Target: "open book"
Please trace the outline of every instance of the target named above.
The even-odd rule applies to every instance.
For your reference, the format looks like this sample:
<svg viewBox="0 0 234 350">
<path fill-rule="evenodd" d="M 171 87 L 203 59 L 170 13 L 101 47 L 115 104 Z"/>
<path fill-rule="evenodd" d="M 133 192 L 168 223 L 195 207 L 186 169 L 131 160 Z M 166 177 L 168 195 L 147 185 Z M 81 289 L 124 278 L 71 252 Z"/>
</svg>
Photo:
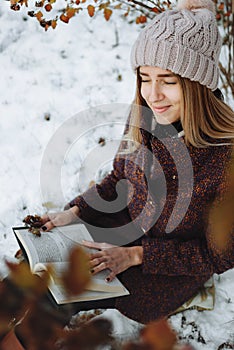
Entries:
<svg viewBox="0 0 234 350">
<path fill-rule="evenodd" d="M 51 278 L 51 282 L 49 286 L 49 290 L 57 304 L 63 304 L 75 302 L 81 302 L 116 297 L 130 294 L 128 291 L 123 285 L 117 277 L 111 282 L 105 282 L 105 277 L 108 275 L 109 271 L 105 270 L 93 276 L 92 277 L 91 281 L 84 292 L 76 296 L 72 296 L 67 294 L 62 284 L 59 282 L 61 274 L 67 266 L 68 254 L 74 245 L 81 244 L 82 240 L 94 241 L 84 224 L 74 224 L 61 227 L 55 228 L 49 232 L 41 233 L 40 237 L 29 232 L 27 227 L 14 227 L 13 229 L 14 233 L 26 259 L 29 263 L 32 272 L 39 274 L 44 270 L 48 264 L 52 265 L 55 272 L 55 277 Z"/>
</svg>

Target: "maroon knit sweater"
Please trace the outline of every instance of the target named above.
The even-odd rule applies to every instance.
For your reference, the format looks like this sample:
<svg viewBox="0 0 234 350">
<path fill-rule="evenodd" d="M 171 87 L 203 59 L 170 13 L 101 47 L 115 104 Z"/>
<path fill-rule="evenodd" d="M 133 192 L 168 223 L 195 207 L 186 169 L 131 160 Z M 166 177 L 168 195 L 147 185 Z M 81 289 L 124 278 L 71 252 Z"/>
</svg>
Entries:
<svg viewBox="0 0 234 350">
<path fill-rule="evenodd" d="M 234 244 L 233 239 L 226 251 L 222 252 L 213 244 L 212 234 L 209 229 L 208 208 L 215 198 L 222 197 L 227 187 L 225 172 L 231 156 L 231 145 L 210 146 L 205 148 L 196 148 L 192 146 L 185 146 L 184 137 L 176 138 L 166 136 L 160 140 L 142 131 L 144 147 L 128 155 L 117 155 L 114 161 L 113 170 L 104 180 L 70 202 L 70 206 L 78 205 L 80 209 L 80 218 L 91 224 L 104 227 L 120 226 L 134 220 L 133 231 L 135 226 L 136 234 L 134 242 L 134 232 L 126 232 L 126 237 L 130 233 L 133 241 L 130 245 L 143 245 L 143 261 L 141 265 L 129 268 L 118 276 L 130 292 L 129 296 L 118 298 L 115 307 L 128 317 L 143 323 L 167 316 L 196 294 L 208 279 L 215 273 L 219 274 L 234 267 Z M 132 186 L 121 185 L 126 196 L 127 207 L 115 214 L 103 214 L 104 210 L 97 210 L 92 208 L 92 203 L 96 189 L 101 197 L 109 203 L 117 198 L 116 185 L 120 179 L 128 179 Z M 111 230 L 109 241 L 114 242 L 113 233 Z M 213 143 L 221 143 L 225 140 L 213 140 Z M 166 192 L 161 190 L 166 184 Z M 149 155 L 149 148 L 154 157 Z M 102 236 L 99 241 L 104 241 Z"/>
</svg>

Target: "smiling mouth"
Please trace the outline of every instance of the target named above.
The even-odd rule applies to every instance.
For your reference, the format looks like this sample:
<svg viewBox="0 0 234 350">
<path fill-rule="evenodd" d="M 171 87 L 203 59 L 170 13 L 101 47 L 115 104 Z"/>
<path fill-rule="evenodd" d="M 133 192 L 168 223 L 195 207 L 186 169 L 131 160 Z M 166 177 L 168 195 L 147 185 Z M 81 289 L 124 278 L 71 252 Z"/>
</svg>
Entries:
<svg viewBox="0 0 234 350">
<path fill-rule="evenodd" d="M 166 106 L 162 107 L 152 107 L 155 112 L 159 113 L 163 113 L 169 109 L 171 107 L 169 106 Z"/>
</svg>

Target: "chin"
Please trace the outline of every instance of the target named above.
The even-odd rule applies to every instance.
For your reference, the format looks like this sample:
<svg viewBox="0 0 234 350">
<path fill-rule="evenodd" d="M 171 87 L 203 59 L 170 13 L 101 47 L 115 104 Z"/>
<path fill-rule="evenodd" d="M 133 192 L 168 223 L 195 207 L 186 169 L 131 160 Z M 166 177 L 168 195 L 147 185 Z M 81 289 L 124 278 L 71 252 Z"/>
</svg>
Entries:
<svg viewBox="0 0 234 350">
<path fill-rule="evenodd" d="M 155 115 L 154 114 L 157 123 L 165 125 L 168 125 L 175 122 L 179 120 L 180 118 L 177 117 L 173 118 L 169 118 L 161 116 Z"/>
<path fill-rule="evenodd" d="M 172 123 L 170 120 L 165 117 L 160 116 L 160 117 L 156 115 L 155 116 L 156 122 L 160 124 L 167 125 Z"/>
</svg>

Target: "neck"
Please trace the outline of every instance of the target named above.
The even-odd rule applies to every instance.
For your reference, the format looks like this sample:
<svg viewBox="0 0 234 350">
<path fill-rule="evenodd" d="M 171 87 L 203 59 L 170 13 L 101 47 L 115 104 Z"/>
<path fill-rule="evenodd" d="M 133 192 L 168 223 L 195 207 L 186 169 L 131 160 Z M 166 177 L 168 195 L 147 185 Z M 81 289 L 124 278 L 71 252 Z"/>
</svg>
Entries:
<svg viewBox="0 0 234 350">
<path fill-rule="evenodd" d="M 160 139 L 162 137 L 174 136 L 181 132 L 183 130 L 180 119 L 170 124 L 161 124 L 157 122 L 156 123 L 155 128 L 152 130 L 152 134 L 157 137 L 157 135 Z"/>
</svg>

